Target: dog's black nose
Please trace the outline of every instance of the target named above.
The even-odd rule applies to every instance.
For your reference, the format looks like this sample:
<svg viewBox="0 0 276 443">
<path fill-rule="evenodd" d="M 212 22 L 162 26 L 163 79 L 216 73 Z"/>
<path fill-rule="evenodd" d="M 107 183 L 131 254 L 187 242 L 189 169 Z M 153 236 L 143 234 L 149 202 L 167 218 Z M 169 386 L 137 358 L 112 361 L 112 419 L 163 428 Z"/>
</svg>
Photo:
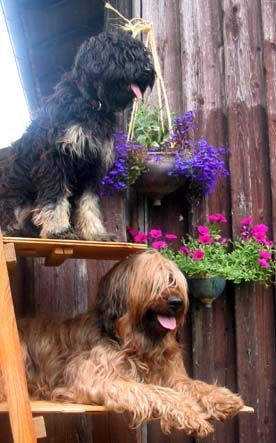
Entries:
<svg viewBox="0 0 276 443">
<path fill-rule="evenodd" d="M 167 300 L 169 307 L 176 311 L 179 309 L 183 302 L 183 301 L 180 297 L 174 296 L 169 296 Z"/>
</svg>

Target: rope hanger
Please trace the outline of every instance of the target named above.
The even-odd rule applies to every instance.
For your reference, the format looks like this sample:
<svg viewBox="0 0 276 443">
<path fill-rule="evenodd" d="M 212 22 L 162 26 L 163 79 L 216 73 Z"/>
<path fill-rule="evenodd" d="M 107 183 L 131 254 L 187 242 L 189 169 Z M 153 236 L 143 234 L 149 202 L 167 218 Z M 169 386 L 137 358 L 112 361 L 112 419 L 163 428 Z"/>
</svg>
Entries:
<svg viewBox="0 0 276 443">
<path fill-rule="evenodd" d="M 140 34 L 145 34 L 145 45 L 151 52 L 156 75 L 156 81 L 159 109 L 160 123 L 163 132 L 165 127 L 164 118 L 163 106 L 165 110 L 168 123 L 168 127 L 170 132 L 172 131 L 172 120 L 167 96 L 158 55 L 154 31 L 152 23 L 141 18 L 137 18 L 128 19 L 117 10 L 108 2 L 105 5 L 106 8 L 113 11 L 117 15 L 125 22 L 121 27 L 125 30 L 131 32 L 133 37 L 136 38 Z M 128 141 L 133 139 L 135 123 L 140 101 L 136 97 L 134 100 L 133 107 L 128 130 Z"/>
</svg>

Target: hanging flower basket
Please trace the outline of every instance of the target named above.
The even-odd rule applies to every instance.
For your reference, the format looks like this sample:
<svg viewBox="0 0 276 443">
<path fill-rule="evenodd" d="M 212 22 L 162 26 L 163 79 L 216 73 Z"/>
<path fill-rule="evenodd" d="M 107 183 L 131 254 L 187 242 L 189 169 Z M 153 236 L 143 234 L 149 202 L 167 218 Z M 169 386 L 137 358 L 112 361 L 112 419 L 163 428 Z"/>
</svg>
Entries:
<svg viewBox="0 0 276 443">
<path fill-rule="evenodd" d="M 188 278 L 188 287 L 189 293 L 193 295 L 194 298 L 200 300 L 207 308 L 211 308 L 213 303 L 218 297 L 222 295 L 226 285 L 226 280 L 222 277 L 213 277 L 211 278 L 206 277 L 202 278 Z"/>
<path fill-rule="evenodd" d="M 143 34 L 145 44 L 151 52 L 156 74 L 156 83 L 158 102 L 156 107 L 146 101 L 134 100 L 133 108 L 128 128 L 128 134 L 118 133 L 114 134 L 116 160 L 102 181 L 102 194 L 108 194 L 123 191 L 133 185 L 139 192 L 143 193 L 152 198 L 154 205 L 160 205 L 163 197 L 185 184 L 185 198 L 191 202 L 197 202 L 203 195 L 211 194 L 220 176 L 227 176 L 228 172 L 224 166 L 224 159 L 225 149 L 212 146 L 204 140 L 195 140 L 195 112 L 187 112 L 178 118 L 172 118 L 161 70 L 153 28 L 152 24 L 140 18 L 127 19 L 109 4 L 105 6 L 114 11 L 124 22 L 123 29 L 132 33 L 133 37 Z"/>
<path fill-rule="evenodd" d="M 264 224 L 254 224 L 252 217 L 245 217 L 240 220 L 241 227 L 239 235 L 232 240 L 223 235 L 227 219 L 222 213 L 207 215 L 207 224 L 197 226 L 197 232 L 195 236 L 188 235 L 182 240 L 183 246 L 179 247 L 177 243 L 179 237 L 172 233 L 164 233 L 159 227 L 150 229 L 148 234 L 128 228 L 128 233 L 135 243 L 147 243 L 149 247 L 160 250 L 160 252 L 175 263 L 187 278 L 190 292 L 194 297 L 202 299 L 208 306 L 223 292 L 225 281 L 231 281 L 235 284 L 250 282 L 257 282 L 267 285 L 274 284 L 276 266 L 274 245 L 268 236 L 269 227 Z"/>
<path fill-rule="evenodd" d="M 183 177 L 179 177 L 171 174 L 175 166 L 175 157 L 173 153 L 157 152 L 148 152 L 147 166 L 148 170 L 140 176 L 135 183 L 135 187 L 137 191 L 146 195 L 152 198 L 154 206 L 160 206 L 163 198 L 178 189 L 185 181 Z"/>
</svg>

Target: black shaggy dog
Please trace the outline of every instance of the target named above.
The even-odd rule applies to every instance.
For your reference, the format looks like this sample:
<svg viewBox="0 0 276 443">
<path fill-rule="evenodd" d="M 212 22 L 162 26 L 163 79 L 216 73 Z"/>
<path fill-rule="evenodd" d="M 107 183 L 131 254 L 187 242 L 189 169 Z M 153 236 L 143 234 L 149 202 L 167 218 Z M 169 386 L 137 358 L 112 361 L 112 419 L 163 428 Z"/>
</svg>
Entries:
<svg viewBox="0 0 276 443">
<path fill-rule="evenodd" d="M 84 42 L 77 52 L 72 68 L 56 86 L 53 94 L 46 99 L 43 106 L 22 137 L 13 144 L 8 164 L 1 176 L 0 183 L 0 225 L 5 235 L 20 236 L 39 236 L 43 238 L 64 238 L 92 240 L 109 240 L 114 238 L 112 234 L 107 233 L 103 225 L 97 193 L 100 180 L 112 163 L 114 158 L 112 134 L 115 126 L 115 113 L 126 108 L 135 97 L 140 98 L 148 86 L 153 87 L 155 74 L 150 55 L 142 43 L 123 31 L 102 33 Z"/>
</svg>

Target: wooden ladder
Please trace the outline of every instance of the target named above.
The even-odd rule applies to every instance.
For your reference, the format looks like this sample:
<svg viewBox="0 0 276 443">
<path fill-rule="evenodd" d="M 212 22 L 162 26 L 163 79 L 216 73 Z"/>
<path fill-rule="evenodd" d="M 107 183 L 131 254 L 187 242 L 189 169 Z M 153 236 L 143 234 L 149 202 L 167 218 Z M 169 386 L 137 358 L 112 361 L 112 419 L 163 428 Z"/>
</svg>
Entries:
<svg viewBox="0 0 276 443">
<path fill-rule="evenodd" d="M 15 315 L 7 265 L 13 262 L 12 257 L 6 261 L 6 253 L 8 252 L 12 255 L 12 249 L 3 245 L 3 238 L 0 229 L 0 363 L 2 374 L 2 379 L 8 405 L 10 422 L 11 426 L 14 443 L 33 443 L 37 442 L 35 429 L 32 418 L 31 407 L 28 394 L 26 379 L 21 351 L 20 344 Z"/>
</svg>

